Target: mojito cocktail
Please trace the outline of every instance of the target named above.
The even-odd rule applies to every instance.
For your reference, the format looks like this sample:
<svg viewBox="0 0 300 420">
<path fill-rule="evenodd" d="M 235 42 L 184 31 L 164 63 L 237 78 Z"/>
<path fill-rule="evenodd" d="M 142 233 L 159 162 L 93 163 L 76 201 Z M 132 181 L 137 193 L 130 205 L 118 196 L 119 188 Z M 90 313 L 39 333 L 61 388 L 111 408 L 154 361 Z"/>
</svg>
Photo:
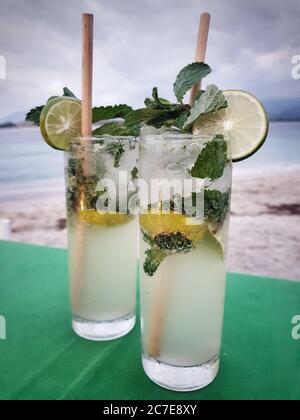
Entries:
<svg viewBox="0 0 300 420">
<path fill-rule="evenodd" d="M 77 334 L 86 338 L 96 340 L 103 340 L 115 338 L 125 334 L 132 329 L 135 323 L 136 278 L 137 254 L 137 217 L 129 212 L 128 204 L 134 196 L 134 183 L 137 176 L 137 167 L 138 147 L 134 138 L 104 136 L 98 138 L 84 139 L 72 142 L 70 149 L 66 156 L 66 171 L 70 283 L 73 320 L 73 327 Z M 128 192 L 128 184 L 132 184 L 132 188 Z"/>
<path fill-rule="evenodd" d="M 228 233 L 231 183 L 231 163 L 228 157 L 228 145 L 224 138 L 184 134 L 175 131 L 156 133 L 145 129 L 140 140 L 140 177 L 150 185 L 154 177 L 161 181 L 169 181 L 171 187 L 169 204 L 164 200 L 151 202 L 140 214 L 140 268 L 142 323 L 143 363 L 146 373 L 156 382 L 168 388 L 180 390 L 196 389 L 211 382 L 218 372 L 222 333 L 226 271 L 226 253 Z M 213 150 L 224 156 L 211 178 L 203 178 L 202 191 L 186 193 L 184 187 L 188 180 L 193 180 L 198 170 L 197 161 L 208 159 Z M 200 206 L 198 214 L 195 199 L 198 193 Z"/>
</svg>

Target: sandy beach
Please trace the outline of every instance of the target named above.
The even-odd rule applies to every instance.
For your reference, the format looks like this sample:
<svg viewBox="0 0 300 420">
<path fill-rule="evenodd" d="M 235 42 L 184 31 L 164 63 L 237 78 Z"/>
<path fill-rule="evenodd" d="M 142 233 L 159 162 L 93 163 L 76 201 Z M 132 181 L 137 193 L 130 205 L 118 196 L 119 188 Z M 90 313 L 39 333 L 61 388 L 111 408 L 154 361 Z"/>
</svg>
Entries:
<svg viewBox="0 0 300 420">
<path fill-rule="evenodd" d="M 235 177 L 233 182 L 232 211 L 230 234 L 229 271 L 256 274 L 295 280 L 300 280 L 300 170 L 293 170 L 271 175 L 248 177 Z"/>
<path fill-rule="evenodd" d="M 228 267 L 230 271 L 255 274 L 295 280 L 300 280 L 300 169 L 298 170 L 285 171 L 278 175 L 236 175 L 233 180 L 232 211 Z M 21 242 L 65 248 L 67 244 L 65 206 L 62 185 L 57 185 L 57 191 L 53 185 L 49 189 L 50 194 L 46 195 L 44 189 L 40 199 L 34 199 L 24 192 L 22 201 L 12 201 L 7 195 L 5 202 L 0 203 L 0 218 L 10 218 L 12 226 L 12 240 Z"/>
</svg>

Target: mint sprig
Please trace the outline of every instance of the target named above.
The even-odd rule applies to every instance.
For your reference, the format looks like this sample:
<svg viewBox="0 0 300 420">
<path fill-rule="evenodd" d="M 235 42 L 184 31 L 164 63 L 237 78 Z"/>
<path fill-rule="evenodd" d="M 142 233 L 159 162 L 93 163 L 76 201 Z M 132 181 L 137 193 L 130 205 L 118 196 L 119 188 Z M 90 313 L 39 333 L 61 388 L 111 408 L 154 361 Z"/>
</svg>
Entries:
<svg viewBox="0 0 300 420">
<path fill-rule="evenodd" d="M 92 113 L 92 121 L 95 122 L 107 121 L 107 123 L 94 131 L 94 135 L 108 134 L 113 136 L 126 135 L 139 135 L 141 126 L 146 124 L 156 128 L 167 127 L 176 127 L 183 131 L 192 131 L 192 125 L 197 118 L 203 114 L 217 111 L 227 106 L 227 102 L 222 92 L 214 85 L 209 85 L 206 91 L 199 91 L 196 95 L 194 104 L 192 108 L 187 104 L 183 104 L 183 98 L 188 91 L 197 83 L 205 77 L 211 72 L 211 68 L 205 63 L 201 63 L 195 62 L 184 67 L 179 73 L 173 86 L 177 103 L 173 103 L 159 96 L 158 90 L 155 86 L 152 91 L 152 97 L 145 98 L 145 108 L 134 110 L 129 106 L 125 104 L 110 106 L 102 106 L 93 108 Z M 39 106 L 31 110 L 26 116 L 26 120 L 38 125 L 43 106 Z M 69 89 L 66 86 L 63 91 L 63 95 L 69 97 L 75 97 L 74 93 Z M 122 118 L 124 121 L 122 125 L 113 120 Z"/>
<path fill-rule="evenodd" d="M 195 62 L 184 67 L 179 73 L 174 84 L 174 92 L 178 103 L 172 103 L 165 99 L 159 97 L 157 87 L 153 88 L 152 94 L 152 98 L 146 98 L 145 103 L 146 108 L 142 108 L 131 112 L 125 117 L 125 124 L 128 126 L 139 123 L 147 124 L 156 128 L 167 127 L 176 127 L 183 131 L 191 131 L 193 123 L 200 115 L 217 111 L 228 106 L 222 91 L 214 85 L 209 85 L 206 91 L 200 90 L 196 95 L 194 104 L 191 109 L 190 105 L 184 104 L 182 102 L 184 95 L 197 83 L 209 74 L 211 70 L 207 64 Z"/>
<path fill-rule="evenodd" d="M 143 121 L 148 125 L 156 127 L 154 128 L 159 128 L 163 126 L 171 127 L 176 125 L 176 120 L 182 113 L 185 108 L 180 104 L 173 104 L 166 99 L 159 97 L 158 93 L 158 89 L 154 86 L 152 93 L 152 98 L 145 98 L 145 105 L 148 110 L 153 110 L 157 111 L 156 114 L 148 113 L 143 114 L 148 117 L 148 118 Z"/>
</svg>

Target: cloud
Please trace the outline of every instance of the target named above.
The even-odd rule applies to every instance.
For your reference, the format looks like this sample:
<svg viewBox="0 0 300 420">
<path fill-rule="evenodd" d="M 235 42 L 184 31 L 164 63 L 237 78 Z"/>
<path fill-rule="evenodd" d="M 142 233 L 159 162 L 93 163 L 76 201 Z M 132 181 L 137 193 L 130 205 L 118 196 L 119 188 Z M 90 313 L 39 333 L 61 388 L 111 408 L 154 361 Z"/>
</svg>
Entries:
<svg viewBox="0 0 300 420">
<path fill-rule="evenodd" d="M 300 53 L 300 33 L 298 29 L 300 12 L 299 0 L 287 0 L 284 6 L 277 0 L 253 0 L 249 3 L 238 0 L 203 0 L 199 7 L 199 0 L 109 0 L 62 0 L 39 0 L 37 8 L 37 0 L 0 0 L 0 52 L 7 60 L 7 81 L 0 80 L 0 117 L 16 111 L 25 110 L 44 101 L 53 94 L 58 94 L 65 84 L 80 96 L 81 35 L 81 13 L 87 11 L 95 13 L 94 96 L 95 104 L 123 103 L 127 102 L 134 106 L 141 106 L 145 97 L 150 94 L 152 86 L 158 86 L 161 95 L 172 98 L 172 83 L 181 67 L 193 60 L 200 8 L 209 10 L 213 16 L 209 40 L 207 60 L 215 72 L 207 79 L 225 88 L 239 88 L 252 91 L 260 97 L 285 96 L 300 96 L 300 83 L 291 78 L 291 57 Z"/>
</svg>

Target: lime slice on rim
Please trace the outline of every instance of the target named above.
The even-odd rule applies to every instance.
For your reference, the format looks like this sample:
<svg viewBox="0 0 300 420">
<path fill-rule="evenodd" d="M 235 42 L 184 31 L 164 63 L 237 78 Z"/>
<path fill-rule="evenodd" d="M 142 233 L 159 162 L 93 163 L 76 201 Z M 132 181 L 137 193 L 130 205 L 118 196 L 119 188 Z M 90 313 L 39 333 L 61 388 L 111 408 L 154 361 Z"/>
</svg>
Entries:
<svg viewBox="0 0 300 420">
<path fill-rule="evenodd" d="M 231 140 L 231 157 L 234 162 L 240 161 L 245 159 L 256 153 L 263 144 L 268 134 L 268 119 L 267 114 L 262 104 L 252 95 L 244 91 L 234 90 L 225 90 L 223 92 L 228 102 L 228 107 L 222 110 L 213 113 L 200 116 L 194 125 L 193 130 L 194 134 L 210 134 L 208 135 L 222 134 Z"/>
<path fill-rule="evenodd" d="M 71 139 L 79 137 L 81 133 L 81 103 L 77 98 L 57 97 L 58 98 L 51 99 L 45 106 L 42 111 L 40 119 L 40 129 L 43 137 L 47 144 L 53 148 L 60 150 L 68 150 Z"/>
</svg>

